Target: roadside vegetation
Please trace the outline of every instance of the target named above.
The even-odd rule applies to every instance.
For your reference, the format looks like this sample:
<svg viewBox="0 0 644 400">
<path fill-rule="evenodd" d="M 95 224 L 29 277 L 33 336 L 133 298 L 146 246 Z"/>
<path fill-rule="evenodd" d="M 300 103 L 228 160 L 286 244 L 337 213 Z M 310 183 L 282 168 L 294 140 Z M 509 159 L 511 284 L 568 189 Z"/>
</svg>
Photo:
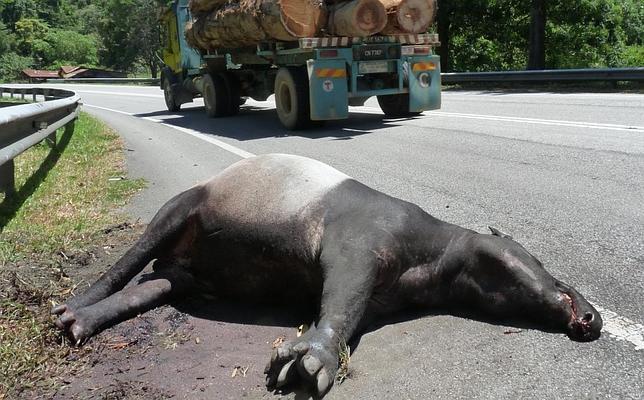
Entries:
<svg viewBox="0 0 644 400">
<path fill-rule="evenodd" d="M 0 197 L 0 399 L 24 397 L 24 392 L 36 388 L 49 388 L 61 383 L 72 368 L 79 368 L 80 363 L 69 363 L 91 349 L 71 349 L 53 327 L 49 311 L 52 304 L 69 297 L 79 282 L 78 271 L 67 271 L 66 267 L 75 262 L 78 267 L 82 266 L 87 255 L 87 249 L 98 244 L 104 235 L 122 225 L 125 218 L 119 210 L 136 191 L 143 187 L 143 181 L 125 179 L 123 146 L 119 137 L 102 123 L 83 113 L 77 121 L 73 135 L 66 135 L 61 129 L 58 134 L 57 145 L 53 150 L 45 143 L 36 146 L 16 158 L 16 177 L 17 195 L 11 198 Z"/>
<path fill-rule="evenodd" d="M 434 28 L 441 36 L 442 71 L 490 71 L 553 68 L 586 68 L 644 66 L 644 7 L 641 0 L 585 0 L 581 1 L 509 0 L 476 1 L 468 0 L 438 0 L 438 22 Z M 0 0 L 0 81 L 16 80 L 23 68 L 56 69 L 63 65 L 80 65 L 88 67 L 104 67 L 127 72 L 137 76 L 157 76 L 159 69 L 160 36 L 157 18 L 167 0 Z"/>
</svg>

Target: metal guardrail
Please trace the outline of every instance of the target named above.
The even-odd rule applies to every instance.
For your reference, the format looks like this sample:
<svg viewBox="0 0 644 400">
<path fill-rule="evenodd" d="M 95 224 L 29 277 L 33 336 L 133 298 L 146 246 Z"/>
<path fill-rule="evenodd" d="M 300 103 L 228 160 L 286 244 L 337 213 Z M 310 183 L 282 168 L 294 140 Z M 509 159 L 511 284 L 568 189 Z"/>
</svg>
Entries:
<svg viewBox="0 0 644 400">
<path fill-rule="evenodd" d="M 548 70 L 511 71 L 493 72 L 480 72 L 442 73 L 442 82 L 447 84 L 456 83 L 489 82 L 559 82 L 582 81 L 644 81 L 644 68 L 639 67 L 635 68 L 586 69 Z"/>
<path fill-rule="evenodd" d="M 153 84 L 159 84 L 160 80 L 159 78 L 75 78 L 77 79 L 72 78 L 70 79 L 47 79 L 46 82 L 49 83 L 103 83 L 108 84 L 117 83 L 130 83 Z"/>
<path fill-rule="evenodd" d="M 44 102 L 26 104 L 18 104 L 7 107 L 0 108 L 0 191 L 9 196 L 15 194 L 14 158 L 36 144 L 49 137 L 51 142 L 55 144 L 55 132 L 62 127 L 73 130 L 75 121 L 80 110 L 81 100 L 77 94 L 67 90 L 42 88 L 13 88 L 0 86 L 0 100 L 5 98 L 4 93 L 10 94 L 10 98 L 19 98 L 24 100 L 29 97 L 36 102 L 40 95 Z"/>
<path fill-rule="evenodd" d="M 644 68 L 639 66 L 634 68 L 581 69 L 541 70 L 484 72 L 468 72 L 446 73 L 441 74 L 443 83 L 500 82 L 554 82 L 587 81 L 644 81 Z M 159 84 L 159 78 L 80 78 L 76 79 L 47 79 L 47 83 L 103 83 L 107 84 L 130 83 Z"/>
</svg>

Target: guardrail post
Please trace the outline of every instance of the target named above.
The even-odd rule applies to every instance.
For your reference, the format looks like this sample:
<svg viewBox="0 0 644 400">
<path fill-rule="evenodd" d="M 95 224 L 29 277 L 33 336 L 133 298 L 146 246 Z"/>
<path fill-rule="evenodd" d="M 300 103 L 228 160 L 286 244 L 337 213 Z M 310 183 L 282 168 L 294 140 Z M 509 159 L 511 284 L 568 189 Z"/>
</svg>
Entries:
<svg viewBox="0 0 644 400">
<path fill-rule="evenodd" d="M 55 130 L 52 134 L 47 137 L 45 141 L 50 148 L 53 149 L 55 148 L 57 143 L 56 139 L 56 132 Z"/>
<path fill-rule="evenodd" d="M 16 194 L 15 181 L 15 166 L 13 160 L 9 160 L 0 166 L 0 192 L 5 192 L 5 198 L 11 197 Z"/>
</svg>

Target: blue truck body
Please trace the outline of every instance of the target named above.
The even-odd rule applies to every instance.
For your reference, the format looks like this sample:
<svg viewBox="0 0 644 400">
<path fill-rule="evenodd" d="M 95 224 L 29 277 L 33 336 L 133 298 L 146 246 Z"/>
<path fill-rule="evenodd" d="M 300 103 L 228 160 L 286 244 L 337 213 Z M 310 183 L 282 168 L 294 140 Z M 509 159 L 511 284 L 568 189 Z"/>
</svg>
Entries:
<svg viewBox="0 0 644 400">
<path fill-rule="evenodd" d="M 349 105 L 361 105 L 368 98 L 376 95 L 385 115 L 400 117 L 415 115 L 423 111 L 439 109 L 441 105 L 440 59 L 433 51 L 439 43 L 435 34 L 350 37 L 303 38 L 296 42 L 265 42 L 254 48 L 228 49 L 206 52 L 200 52 L 190 47 L 182 33 L 191 18 L 186 0 L 172 2 L 167 15 L 169 23 L 176 24 L 168 40 L 170 42 L 177 36 L 174 43 L 166 43 L 166 47 L 178 49 L 180 56 L 168 49 L 169 56 L 161 79 L 169 109 L 178 110 L 181 104 L 200 96 L 204 97 L 207 112 L 212 116 L 223 116 L 235 114 L 239 106 L 227 107 L 221 102 L 242 103 L 247 96 L 262 101 L 275 92 L 278 116 L 287 128 L 296 129 L 308 126 L 307 122 L 344 119 L 349 117 Z"/>
</svg>

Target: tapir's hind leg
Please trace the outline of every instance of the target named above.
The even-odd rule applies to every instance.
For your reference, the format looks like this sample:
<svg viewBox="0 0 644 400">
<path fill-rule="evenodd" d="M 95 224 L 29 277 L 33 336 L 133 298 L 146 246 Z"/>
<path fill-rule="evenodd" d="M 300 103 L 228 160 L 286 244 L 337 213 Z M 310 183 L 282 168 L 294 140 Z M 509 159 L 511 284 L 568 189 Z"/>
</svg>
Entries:
<svg viewBox="0 0 644 400">
<path fill-rule="evenodd" d="M 81 295 L 68 299 L 66 303 L 57 306 L 52 309 L 52 313 L 58 315 L 57 325 L 62 329 L 68 327 L 70 321 L 77 320 L 75 314 L 86 307 L 97 303 L 120 290 L 152 260 L 168 252 L 176 240 L 184 231 L 189 222 L 196 223 L 194 216 L 199 204 L 203 197 L 203 190 L 201 186 L 196 186 L 176 196 L 167 202 L 154 217 L 144 233 L 134 246 L 128 250 L 124 256 Z"/>
</svg>

